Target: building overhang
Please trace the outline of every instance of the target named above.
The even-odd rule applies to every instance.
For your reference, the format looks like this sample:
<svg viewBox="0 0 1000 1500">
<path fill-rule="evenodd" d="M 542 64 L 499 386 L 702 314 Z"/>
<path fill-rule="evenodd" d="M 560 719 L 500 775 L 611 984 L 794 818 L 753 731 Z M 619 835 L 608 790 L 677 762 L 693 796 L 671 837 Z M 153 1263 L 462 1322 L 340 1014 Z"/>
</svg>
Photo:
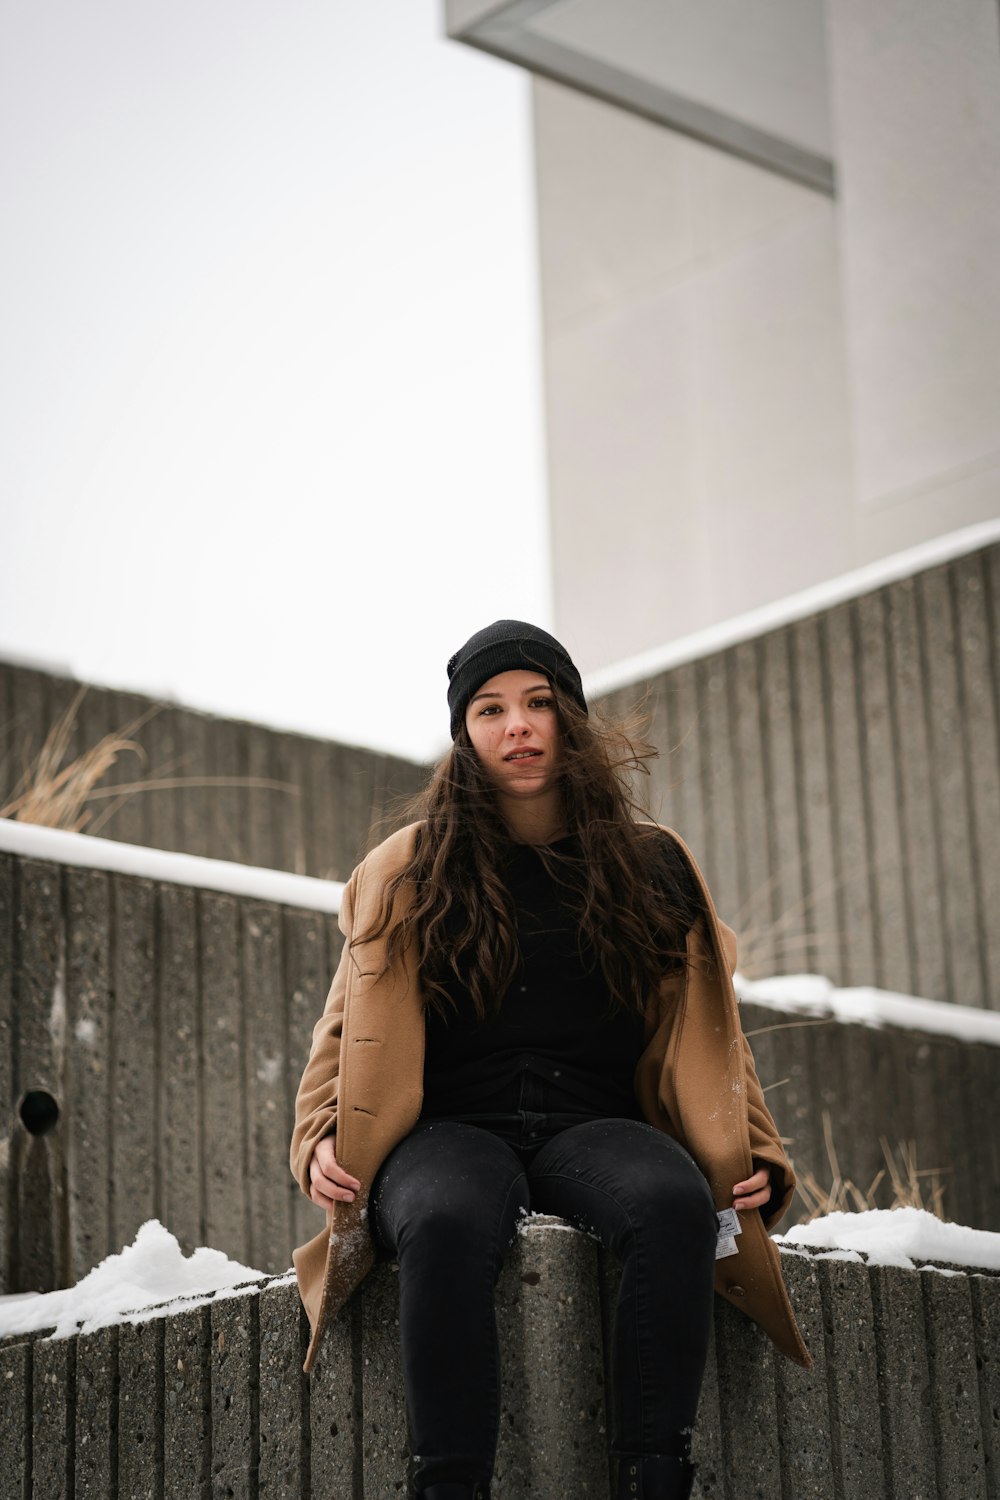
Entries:
<svg viewBox="0 0 1000 1500">
<path fill-rule="evenodd" d="M 835 190 L 822 0 L 717 0 L 709 7 L 694 0 L 460 0 L 444 0 L 448 36 L 741 157 L 829 195 Z"/>
</svg>

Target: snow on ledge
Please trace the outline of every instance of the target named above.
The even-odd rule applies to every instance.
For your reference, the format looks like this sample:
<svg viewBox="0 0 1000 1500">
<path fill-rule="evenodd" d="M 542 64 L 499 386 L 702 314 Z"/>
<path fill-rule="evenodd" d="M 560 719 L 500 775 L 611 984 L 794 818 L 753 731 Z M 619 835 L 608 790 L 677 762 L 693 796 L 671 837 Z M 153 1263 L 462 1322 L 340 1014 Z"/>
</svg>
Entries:
<svg viewBox="0 0 1000 1500">
<path fill-rule="evenodd" d="M 967 1042 L 977 1042 L 1000 1046 L 1000 1013 L 977 1008 L 919 998 L 869 987 L 838 988 L 822 976 L 810 974 L 783 975 L 751 981 L 736 973 L 733 985 L 741 1001 L 804 1017 L 829 1018 L 839 1022 L 859 1024 L 875 1028 L 890 1026 L 918 1032 L 952 1036 Z"/>
<path fill-rule="evenodd" d="M 229 1259 L 222 1251 L 201 1247 L 185 1258 L 175 1237 L 155 1219 L 142 1224 L 132 1244 L 107 1257 L 71 1288 L 41 1294 L 0 1297 L 0 1338 L 51 1329 L 54 1339 L 89 1333 L 112 1324 L 141 1321 L 198 1305 L 203 1298 L 258 1290 L 258 1283 L 274 1284 L 266 1274 Z"/>
<path fill-rule="evenodd" d="M 166 851 L 0 818 L 0 851 L 57 863 L 136 876 L 156 881 L 258 899 L 317 912 L 338 914 L 344 887 L 342 883 L 187 854 Z"/>
<path fill-rule="evenodd" d="M 295 1283 L 294 1271 L 274 1277 L 232 1261 L 222 1251 L 201 1247 L 184 1257 L 175 1237 L 155 1219 L 140 1227 L 132 1244 L 102 1261 L 73 1288 L 47 1293 L 0 1296 L 0 1339 L 40 1333 L 58 1340 L 116 1324 L 142 1322 L 179 1313 L 221 1298 L 250 1295 Z M 772 1237 L 783 1254 L 958 1273 L 951 1268 L 1000 1272 L 1000 1235 L 942 1221 L 923 1209 L 902 1208 L 858 1213 L 834 1213 Z M 554 1216 L 528 1213 L 518 1233 L 582 1232 Z"/>
<path fill-rule="evenodd" d="M 678 666 L 810 616 L 914 574 L 1000 541 L 1000 521 L 994 520 L 968 526 L 875 561 L 805 589 L 714 624 L 668 643 L 585 674 L 583 680 L 586 697 L 592 700 L 660 674 Z"/>
<path fill-rule="evenodd" d="M 887 1210 L 872 1210 L 860 1213 L 835 1212 L 772 1237 L 782 1251 L 804 1251 L 819 1258 L 866 1259 L 868 1264 L 896 1266 L 911 1269 L 924 1268 L 924 1263 L 943 1262 L 950 1265 L 1000 1272 L 1000 1234 L 942 1221 L 926 1210 L 908 1207 Z"/>
</svg>

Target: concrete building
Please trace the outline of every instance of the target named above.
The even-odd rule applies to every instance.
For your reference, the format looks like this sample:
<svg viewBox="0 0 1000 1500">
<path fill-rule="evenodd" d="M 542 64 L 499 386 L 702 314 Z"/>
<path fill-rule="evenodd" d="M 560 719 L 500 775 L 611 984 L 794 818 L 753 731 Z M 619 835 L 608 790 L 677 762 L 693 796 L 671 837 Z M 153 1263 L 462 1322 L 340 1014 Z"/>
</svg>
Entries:
<svg viewBox="0 0 1000 1500">
<path fill-rule="evenodd" d="M 852 0 L 557 0 L 445 0 L 448 34 L 532 72 L 555 617 L 585 671 L 589 672 L 1000 513 L 1000 29 L 996 0 L 885 0 L 875 9 Z"/>
</svg>

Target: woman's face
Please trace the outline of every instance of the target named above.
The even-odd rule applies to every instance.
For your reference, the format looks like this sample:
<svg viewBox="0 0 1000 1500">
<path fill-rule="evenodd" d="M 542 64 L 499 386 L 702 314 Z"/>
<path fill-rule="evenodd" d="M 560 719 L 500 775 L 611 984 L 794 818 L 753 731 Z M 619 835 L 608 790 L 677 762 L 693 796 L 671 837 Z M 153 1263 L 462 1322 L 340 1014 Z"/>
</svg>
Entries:
<svg viewBox="0 0 1000 1500">
<path fill-rule="evenodd" d="M 558 780 L 560 756 L 560 732 L 554 698 L 548 680 L 537 671 L 511 670 L 496 675 L 482 684 L 467 706 L 465 723 L 470 740 L 488 777 L 498 792 L 521 798 L 550 792 Z"/>
</svg>

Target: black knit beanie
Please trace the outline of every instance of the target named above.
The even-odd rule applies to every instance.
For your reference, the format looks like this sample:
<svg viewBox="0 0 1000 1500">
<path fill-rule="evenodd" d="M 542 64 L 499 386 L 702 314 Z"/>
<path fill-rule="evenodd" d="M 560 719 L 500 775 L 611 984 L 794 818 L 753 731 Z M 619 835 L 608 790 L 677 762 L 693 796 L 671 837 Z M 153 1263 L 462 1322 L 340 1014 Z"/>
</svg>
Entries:
<svg viewBox="0 0 1000 1500">
<path fill-rule="evenodd" d="M 450 659 L 447 666 L 449 680 L 448 699 L 451 715 L 451 735 L 454 740 L 463 721 L 468 703 L 482 684 L 499 673 L 511 670 L 537 669 L 578 704 L 584 713 L 588 712 L 580 674 L 564 647 L 552 636 L 538 627 L 518 620 L 500 620 L 474 634 Z"/>
</svg>

